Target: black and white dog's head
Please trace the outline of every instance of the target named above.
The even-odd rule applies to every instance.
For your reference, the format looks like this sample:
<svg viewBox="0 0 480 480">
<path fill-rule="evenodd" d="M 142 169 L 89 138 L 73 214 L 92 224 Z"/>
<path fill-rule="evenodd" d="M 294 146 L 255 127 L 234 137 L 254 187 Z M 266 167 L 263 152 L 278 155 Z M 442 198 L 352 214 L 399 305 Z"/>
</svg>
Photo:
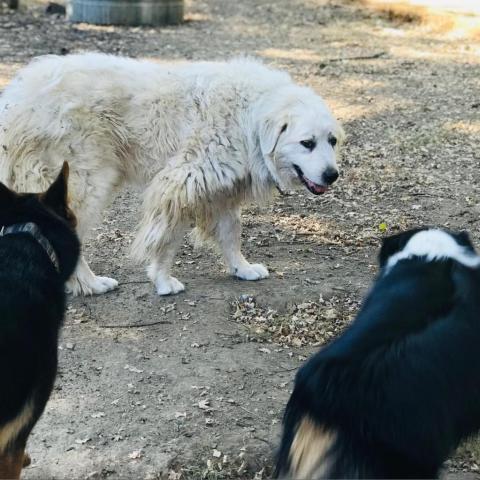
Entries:
<svg viewBox="0 0 480 480">
<path fill-rule="evenodd" d="M 474 268 L 480 266 L 480 258 L 476 253 L 473 245 L 467 232 L 463 232 L 457 233 L 435 228 L 417 228 L 388 237 L 384 239 L 382 245 L 379 256 L 379 261 L 380 267 L 387 274 L 398 262 L 415 257 L 421 257 L 427 261 L 431 261 L 445 259 L 452 259 L 468 267 Z"/>
</svg>

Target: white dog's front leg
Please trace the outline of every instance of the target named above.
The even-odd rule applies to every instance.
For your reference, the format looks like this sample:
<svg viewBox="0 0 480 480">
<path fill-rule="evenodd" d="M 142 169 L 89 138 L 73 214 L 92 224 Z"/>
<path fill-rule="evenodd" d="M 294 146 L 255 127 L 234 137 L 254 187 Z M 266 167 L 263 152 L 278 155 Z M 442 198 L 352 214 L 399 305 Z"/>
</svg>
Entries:
<svg viewBox="0 0 480 480">
<path fill-rule="evenodd" d="M 83 256 L 81 256 L 78 263 L 75 271 L 71 278 L 67 281 L 66 288 L 67 292 L 71 293 L 75 296 L 82 295 L 87 295 L 102 294 L 112 290 L 118 287 L 118 282 L 114 279 L 107 277 L 96 276 L 92 271 Z"/>
<path fill-rule="evenodd" d="M 241 230 L 240 209 L 235 209 L 223 213 L 218 220 L 215 229 L 215 237 L 221 249 L 226 263 L 230 273 L 243 280 L 258 280 L 269 277 L 269 273 L 266 267 L 261 264 L 250 264 L 245 258 L 241 252 Z"/>
</svg>

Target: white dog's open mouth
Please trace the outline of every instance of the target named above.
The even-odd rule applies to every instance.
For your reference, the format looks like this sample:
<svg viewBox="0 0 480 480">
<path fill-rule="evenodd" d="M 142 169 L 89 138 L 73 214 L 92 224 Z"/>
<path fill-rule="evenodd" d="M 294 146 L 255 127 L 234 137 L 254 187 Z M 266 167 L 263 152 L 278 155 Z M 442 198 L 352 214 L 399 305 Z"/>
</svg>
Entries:
<svg viewBox="0 0 480 480">
<path fill-rule="evenodd" d="M 328 188 L 327 186 L 320 185 L 315 183 L 310 180 L 304 175 L 302 170 L 297 165 L 293 165 L 296 172 L 298 176 L 301 181 L 307 188 L 310 192 L 316 195 L 318 195 L 322 194 L 326 192 Z"/>
</svg>

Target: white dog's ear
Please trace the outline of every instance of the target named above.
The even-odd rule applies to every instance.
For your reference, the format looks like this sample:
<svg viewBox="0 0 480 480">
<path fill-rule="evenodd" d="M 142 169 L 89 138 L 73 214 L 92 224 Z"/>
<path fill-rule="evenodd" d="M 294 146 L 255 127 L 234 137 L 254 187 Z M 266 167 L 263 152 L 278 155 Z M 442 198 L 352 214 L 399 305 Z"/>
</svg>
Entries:
<svg viewBox="0 0 480 480">
<path fill-rule="evenodd" d="M 286 130 L 289 125 L 285 122 L 273 122 L 266 120 L 260 128 L 260 145 L 263 156 L 270 156 L 274 154 L 277 145 L 279 141 L 280 137 Z"/>
<path fill-rule="evenodd" d="M 281 193 L 285 188 L 277 170 L 275 151 L 281 136 L 288 128 L 286 121 L 282 121 L 274 122 L 270 120 L 267 120 L 261 125 L 259 134 L 260 146 L 263 158 L 266 166 L 276 186 Z"/>
</svg>

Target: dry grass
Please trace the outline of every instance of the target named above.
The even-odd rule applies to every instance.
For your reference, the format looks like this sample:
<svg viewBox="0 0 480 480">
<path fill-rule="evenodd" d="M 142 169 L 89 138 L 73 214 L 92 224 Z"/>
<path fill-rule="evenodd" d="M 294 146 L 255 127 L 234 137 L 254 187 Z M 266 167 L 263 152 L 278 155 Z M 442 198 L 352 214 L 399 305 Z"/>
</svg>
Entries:
<svg viewBox="0 0 480 480">
<path fill-rule="evenodd" d="M 384 14 L 389 20 L 404 23 L 418 23 L 426 26 L 432 31 L 436 33 L 447 33 L 457 37 L 468 37 L 480 39 L 480 4 L 473 0 L 459 0 L 455 1 L 447 0 L 440 1 L 436 0 L 358 0 L 364 5 Z"/>
</svg>

